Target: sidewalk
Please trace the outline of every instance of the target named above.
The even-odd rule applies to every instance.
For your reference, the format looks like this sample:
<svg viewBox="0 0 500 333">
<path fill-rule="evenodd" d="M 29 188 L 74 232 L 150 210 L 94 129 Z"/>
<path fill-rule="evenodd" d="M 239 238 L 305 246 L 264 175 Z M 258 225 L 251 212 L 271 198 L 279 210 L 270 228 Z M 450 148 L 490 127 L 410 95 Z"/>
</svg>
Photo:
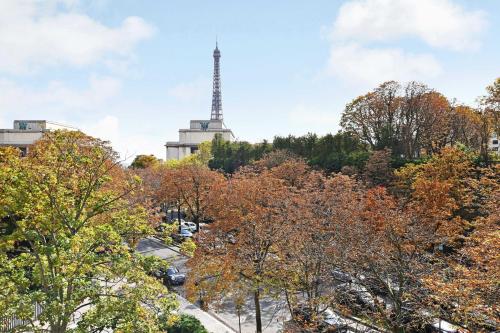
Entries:
<svg viewBox="0 0 500 333">
<path fill-rule="evenodd" d="M 180 304 L 179 313 L 183 313 L 191 315 L 197 318 L 210 333 L 235 333 L 236 331 L 231 328 L 223 323 L 219 320 L 210 314 L 202 310 L 195 305 L 189 302 L 181 296 L 177 295 L 178 300 Z"/>
</svg>

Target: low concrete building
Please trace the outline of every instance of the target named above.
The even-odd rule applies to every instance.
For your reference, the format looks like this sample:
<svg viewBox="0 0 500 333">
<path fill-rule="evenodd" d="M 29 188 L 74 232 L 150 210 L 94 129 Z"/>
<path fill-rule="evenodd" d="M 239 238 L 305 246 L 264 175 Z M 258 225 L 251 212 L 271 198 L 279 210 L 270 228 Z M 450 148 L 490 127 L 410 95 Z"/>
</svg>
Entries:
<svg viewBox="0 0 500 333">
<path fill-rule="evenodd" d="M 190 120 L 190 129 L 179 129 L 179 141 L 175 142 L 166 142 L 167 155 L 165 159 L 170 160 L 174 159 L 179 160 L 196 152 L 200 143 L 212 140 L 216 134 L 221 134 L 223 139 L 229 141 L 234 141 L 234 136 L 231 130 L 226 128 L 222 120 Z"/>
<path fill-rule="evenodd" d="M 41 138 L 44 132 L 63 129 L 66 130 L 77 130 L 76 128 L 50 121 L 44 120 L 15 120 L 14 122 L 13 129 L 0 129 L 0 146 L 10 146 L 19 148 L 24 156 L 28 152 L 29 146 Z"/>
</svg>

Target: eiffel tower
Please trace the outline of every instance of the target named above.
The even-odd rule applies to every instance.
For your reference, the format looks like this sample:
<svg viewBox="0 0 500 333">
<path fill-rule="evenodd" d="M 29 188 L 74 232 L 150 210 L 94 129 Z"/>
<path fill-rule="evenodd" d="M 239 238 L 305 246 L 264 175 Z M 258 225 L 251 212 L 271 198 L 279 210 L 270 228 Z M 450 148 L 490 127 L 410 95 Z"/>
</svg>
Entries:
<svg viewBox="0 0 500 333">
<path fill-rule="evenodd" d="M 211 120 L 223 120 L 222 105 L 221 91 L 220 68 L 220 60 L 221 54 L 218 48 L 217 41 L 216 43 L 216 47 L 213 53 L 214 63 L 213 86 L 212 104 L 211 111 Z"/>
<path fill-rule="evenodd" d="M 213 53 L 214 62 L 213 89 L 212 103 L 210 120 L 190 120 L 190 126 L 186 129 L 179 129 L 179 141 L 167 141 L 165 145 L 166 149 L 166 160 L 179 160 L 197 152 L 201 143 L 214 140 L 215 135 L 219 135 L 224 141 L 234 141 L 235 137 L 231 129 L 227 128 L 223 121 L 220 72 L 220 59 L 221 55 L 216 41 L 216 46 Z"/>
</svg>

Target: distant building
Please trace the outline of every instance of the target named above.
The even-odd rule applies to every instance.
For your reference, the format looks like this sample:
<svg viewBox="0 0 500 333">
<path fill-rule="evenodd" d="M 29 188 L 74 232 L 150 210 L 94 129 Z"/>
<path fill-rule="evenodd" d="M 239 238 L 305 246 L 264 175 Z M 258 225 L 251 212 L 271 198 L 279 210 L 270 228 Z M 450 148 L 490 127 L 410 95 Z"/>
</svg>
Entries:
<svg viewBox="0 0 500 333">
<path fill-rule="evenodd" d="M 14 123 L 13 129 L 0 129 L 0 146 L 10 146 L 19 148 L 23 155 L 27 154 L 30 145 L 31 145 L 42 137 L 43 133 L 49 131 L 62 129 L 69 130 L 77 130 L 76 128 L 58 123 L 45 120 L 15 120 Z"/>
<path fill-rule="evenodd" d="M 198 150 L 199 144 L 206 141 L 210 141 L 214 138 L 215 134 L 220 134 L 224 140 L 230 141 L 234 141 L 234 134 L 230 129 L 226 128 L 223 121 L 220 74 L 220 59 L 221 55 L 217 45 L 213 53 L 214 61 L 213 91 L 212 98 L 211 116 L 210 120 L 190 120 L 190 129 L 179 129 L 179 142 L 166 142 L 166 160 L 179 160 L 192 154 Z"/>
<path fill-rule="evenodd" d="M 495 133 L 490 137 L 490 139 L 488 145 L 489 150 L 498 153 L 496 154 L 500 154 L 499 136 Z"/>
</svg>

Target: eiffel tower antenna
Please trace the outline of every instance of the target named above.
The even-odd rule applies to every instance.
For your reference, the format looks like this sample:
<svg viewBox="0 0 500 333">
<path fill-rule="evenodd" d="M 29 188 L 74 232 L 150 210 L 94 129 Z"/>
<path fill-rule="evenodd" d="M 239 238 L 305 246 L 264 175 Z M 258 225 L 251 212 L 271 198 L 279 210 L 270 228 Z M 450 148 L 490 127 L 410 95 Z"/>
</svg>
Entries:
<svg viewBox="0 0 500 333">
<path fill-rule="evenodd" d="M 218 47 L 217 35 L 216 37 L 216 47 L 213 53 L 214 63 L 213 86 L 212 106 L 211 111 L 211 120 L 223 120 L 222 107 L 221 89 L 220 70 L 220 60 L 221 54 Z"/>
</svg>

